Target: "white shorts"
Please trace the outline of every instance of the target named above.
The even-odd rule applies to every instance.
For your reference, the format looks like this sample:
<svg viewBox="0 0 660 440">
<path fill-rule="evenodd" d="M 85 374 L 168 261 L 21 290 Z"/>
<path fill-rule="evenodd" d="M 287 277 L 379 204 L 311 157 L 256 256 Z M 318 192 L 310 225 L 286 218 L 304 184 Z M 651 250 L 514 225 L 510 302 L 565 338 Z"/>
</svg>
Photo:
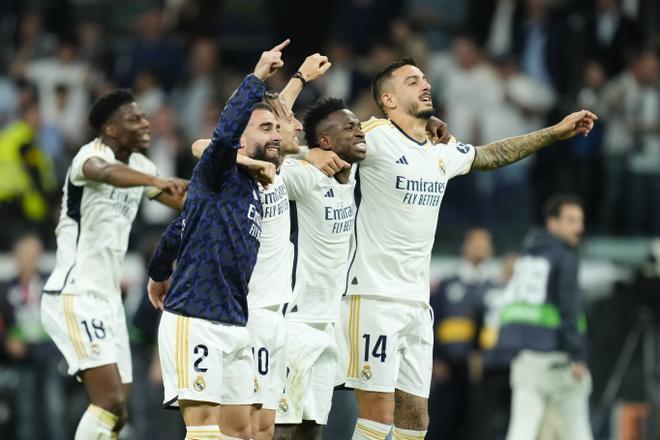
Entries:
<svg viewBox="0 0 660 440">
<path fill-rule="evenodd" d="M 259 308 L 249 309 L 249 314 L 247 326 L 250 336 L 253 358 L 253 367 L 255 379 L 254 387 L 255 391 L 253 403 L 262 405 L 262 408 L 274 410 L 278 407 L 281 395 L 284 388 L 284 383 L 286 372 L 286 349 L 287 333 L 284 318 L 278 307 L 271 308 Z"/>
<path fill-rule="evenodd" d="M 433 313 L 429 305 L 421 302 L 398 300 L 384 297 L 351 295 L 342 298 L 341 321 L 341 334 L 338 339 L 340 362 L 340 371 L 343 375 L 346 387 L 368 391 L 392 393 L 397 389 L 417 396 L 428 398 L 431 384 L 433 351 Z"/>
<path fill-rule="evenodd" d="M 197 318 L 178 315 L 165 311 L 162 315 L 158 332 L 159 351 L 164 389 L 164 401 L 163 406 L 167 408 L 178 407 L 178 400 L 202 401 L 226 405 L 246 405 L 252 403 L 254 396 L 254 377 L 252 373 L 252 358 L 249 334 L 245 327 L 228 325 Z"/>
<path fill-rule="evenodd" d="M 276 424 L 299 424 L 304 420 L 312 420 L 321 425 L 327 424 L 328 416 L 330 411 L 338 361 L 337 348 L 335 338 L 334 323 L 320 323 L 316 324 L 295 322 L 287 322 L 287 369 L 286 386 L 276 416 Z"/>
<path fill-rule="evenodd" d="M 120 298 L 112 300 L 92 295 L 50 294 L 43 294 L 41 302 L 41 319 L 45 330 L 54 342 L 68 363 L 68 374 L 76 376 L 80 381 L 79 372 L 93 368 L 116 363 L 122 383 L 132 383 L 132 365 L 128 333 L 124 308 Z"/>
</svg>

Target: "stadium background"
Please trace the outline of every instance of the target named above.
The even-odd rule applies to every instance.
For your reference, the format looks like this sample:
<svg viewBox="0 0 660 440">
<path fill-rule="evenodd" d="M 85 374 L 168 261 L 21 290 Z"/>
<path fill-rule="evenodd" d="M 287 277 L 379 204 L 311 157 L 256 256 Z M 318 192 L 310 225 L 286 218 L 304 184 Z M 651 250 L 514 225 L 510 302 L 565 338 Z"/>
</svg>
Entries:
<svg viewBox="0 0 660 440">
<path fill-rule="evenodd" d="M 646 309 L 657 332 L 648 337 L 651 359 L 636 349 L 616 401 L 648 404 L 657 397 L 645 392 L 644 365 L 658 377 L 660 274 L 660 228 L 660 3 L 654 0 L 392 0 L 341 0 L 322 2 L 247 0 L 114 1 L 110 0 L 4 0 L 0 6 L 0 271 L 2 316 L 0 322 L 0 430 L 2 438 L 68 438 L 87 402 L 82 388 L 64 376 L 63 361 L 38 326 L 38 287 L 12 288 L 11 282 L 18 270 L 48 273 L 53 264 L 54 236 L 64 175 L 74 152 L 91 137 L 85 113 L 93 98 L 117 86 L 131 87 L 152 123 L 150 156 L 163 174 L 189 178 L 194 162 L 188 148 L 194 139 L 208 137 L 225 99 L 253 65 L 260 52 L 287 37 L 293 41 L 285 53 L 285 68 L 268 84 L 279 91 L 307 55 L 318 51 L 331 58 L 332 70 L 305 88 L 294 110 L 298 111 L 321 96 L 343 97 L 363 120 L 378 113 L 369 93 L 369 80 L 377 68 L 401 56 L 414 56 L 432 82 L 435 107 L 458 139 L 476 145 L 537 129 L 578 108 L 590 108 L 602 117 L 591 136 L 557 145 L 515 165 L 490 173 L 477 173 L 455 179 L 443 202 L 434 251 L 434 283 L 454 272 L 463 234 L 473 225 L 491 230 L 498 257 L 517 250 L 526 231 L 539 220 L 539 207 L 544 198 L 557 191 L 577 193 L 586 201 L 587 230 L 580 281 L 585 293 L 589 326 L 590 367 L 594 378 L 593 408 L 597 407 L 625 340 Z M 159 410 L 161 387 L 152 361 L 157 317 L 144 303 L 144 262 L 172 214 L 168 209 L 145 203 L 133 228 L 125 272 L 125 303 L 131 321 L 135 376 L 128 438 L 182 438 L 179 415 Z M 660 426 L 645 415 L 652 406 L 629 406 L 614 412 L 596 438 L 658 438 Z M 349 398 L 338 404 L 327 438 L 337 438 L 352 409 Z M 39 237 L 15 248 L 15 242 L 27 233 Z"/>
</svg>

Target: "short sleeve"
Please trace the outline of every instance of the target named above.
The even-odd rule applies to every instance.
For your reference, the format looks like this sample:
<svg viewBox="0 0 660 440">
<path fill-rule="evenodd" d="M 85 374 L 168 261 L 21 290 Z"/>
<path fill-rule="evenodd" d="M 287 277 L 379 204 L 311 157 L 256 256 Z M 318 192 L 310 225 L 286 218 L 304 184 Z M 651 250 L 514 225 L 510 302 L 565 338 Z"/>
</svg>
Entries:
<svg viewBox="0 0 660 440">
<path fill-rule="evenodd" d="M 451 142 L 445 145 L 441 144 L 439 145 L 441 149 L 440 157 L 442 162 L 444 162 L 444 170 L 448 179 L 461 175 L 467 174 L 470 170 L 474 161 L 476 153 L 474 146 L 460 142 Z"/>
<path fill-rule="evenodd" d="M 314 187 L 320 178 L 324 177 L 322 173 L 315 168 L 312 164 L 304 160 L 298 160 L 286 159 L 281 168 L 281 176 L 284 181 L 290 199 L 295 201 L 301 199 L 307 191 Z"/>
<path fill-rule="evenodd" d="M 114 155 L 108 147 L 99 142 L 95 141 L 82 147 L 72 160 L 69 179 L 74 186 L 84 186 L 87 181 L 83 173 L 83 167 L 86 161 L 91 158 L 97 157 L 107 162 L 112 163 L 115 161 Z"/>
</svg>

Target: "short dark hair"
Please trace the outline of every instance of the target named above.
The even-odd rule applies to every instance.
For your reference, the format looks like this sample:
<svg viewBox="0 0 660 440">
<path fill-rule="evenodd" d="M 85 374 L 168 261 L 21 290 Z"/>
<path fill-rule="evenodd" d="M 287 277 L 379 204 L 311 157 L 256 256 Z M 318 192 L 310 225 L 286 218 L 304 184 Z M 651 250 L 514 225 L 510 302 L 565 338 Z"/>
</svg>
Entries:
<svg viewBox="0 0 660 440">
<path fill-rule="evenodd" d="M 332 113 L 336 111 L 346 109 L 347 107 L 342 99 L 336 98 L 327 98 L 318 101 L 307 109 L 303 119 L 303 127 L 305 134 L 305 139 L 309 148 L 319 147 L 316 130 L 320 122 L 327 118 Z"/>
<path fill-rule="evenodd" d="M 558 218 L 561 212 L 561 208 L 566 205 L 576 205 L 583 209 L 583 200 L 579 196 L 572 194 L 556 194 L 548 198 L 543 205 L 543 217 L 546 221 L 551 218 Z"/>
<path fill-rule="evenodd" d="M 417 67 L 415 60 L 411 57 L 404 57 L 380 69 L 372 79 L 371 86 L 372 95 L 376 103 L 383 113 L 385 113 L 385 109 L 381 97 L 384 83 L 391 78 L 393 72 L 398 69 L 404 66 L 409 65 Z"/>
<path fill-rule="evenodd" d="M 135 102 L 135 98 L 131 90 L 127 89 L 116 89 L 98 98 L 92 105 L 90 109 L 88 119 L 89 123 L 96 132 L 100 132 L 102 128 L 120 107 L 129 103 Z"/>
<path fill-rule="evenodd" d="M 276 115 L 276 113 L 272 106 L 267 102 L 265 101 L 260 101 L 253 107 L 252 111 L 259 110 L 265 110 L 270 112 L 274 115 Z"/>
</svg>

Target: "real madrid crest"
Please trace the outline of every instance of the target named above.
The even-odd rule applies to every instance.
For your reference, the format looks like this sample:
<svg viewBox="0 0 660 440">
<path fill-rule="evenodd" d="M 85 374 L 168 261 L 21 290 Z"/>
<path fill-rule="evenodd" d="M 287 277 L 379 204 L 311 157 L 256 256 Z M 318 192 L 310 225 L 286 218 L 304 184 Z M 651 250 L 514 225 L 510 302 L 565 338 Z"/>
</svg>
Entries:
<svg viewBox="0 0 660 440">
<path fill-rule="evenodd" d="M 91 350 L 94 355 L 99 356 L 101 353 L 101 347 L 96 343 L 92 343 L 90 347 Z"/>
<path fill-rule="evenodd" d="M 287 400 L 284 396 L 283 398 L 281 398 L 279 403 L 278 410 L 279 413 L 285 413 L 288 411 L 289 407 Z"/>
<path fill-rule="evenodd" d="M 206 386 L 206 384 L 204 379 L 202 375 L 198 375 L 195 380 L 193 386 L 194 390 L 200 392 L 204 390 Z"/>
<path fill-rule="evenodd" d="M 360 374 L 361 379 L 365 382 L 370 380 L 372 376 L 372 373 L 371 368 L 369 364 L 364 364 L 364 365 Z"/>
</svg>

